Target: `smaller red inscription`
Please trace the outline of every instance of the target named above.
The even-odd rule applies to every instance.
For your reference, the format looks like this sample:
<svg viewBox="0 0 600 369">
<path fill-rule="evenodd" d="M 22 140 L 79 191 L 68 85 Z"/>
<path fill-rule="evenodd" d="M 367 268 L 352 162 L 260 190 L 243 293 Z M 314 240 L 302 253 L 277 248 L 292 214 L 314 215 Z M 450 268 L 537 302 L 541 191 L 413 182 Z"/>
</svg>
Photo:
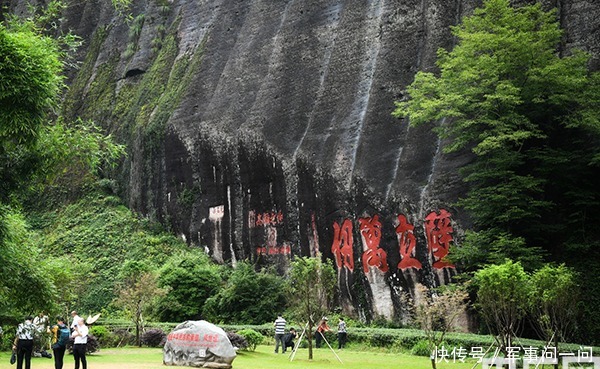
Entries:
<svg viewBox="0 0 600 369">
<path fill-rule="evenodd" d="M 184 333 L 170 333 L 167 337 L 168 340 L 172 340 L 189 341 L 198 342 L 199 340 L 199 336 L 198 334 Z"/>
<path fill-rule="evenodd" d="M 203 338 L 203 341 L 207 342 L 216 343 L 219 341 L 219 336 L 217 335 L 205 334 Z"/>
<path fill-rule="evenodd" d="M 276 212 L 270 212 L 262 213 L 255 214 L 255 225 L 256 227 L 272 225 L 277 225 L 283 223 L 283 215 L 281 211 Z"/>
<path fill-rule="evenodd" d="M 282 245 L 284 246 L 268 247 L 265 246 L 261 247 L 257 247 L 256 250 L 256 254 L 259 255 L 291 255 L 291 246 L 289 245 Z"/>
</svg>

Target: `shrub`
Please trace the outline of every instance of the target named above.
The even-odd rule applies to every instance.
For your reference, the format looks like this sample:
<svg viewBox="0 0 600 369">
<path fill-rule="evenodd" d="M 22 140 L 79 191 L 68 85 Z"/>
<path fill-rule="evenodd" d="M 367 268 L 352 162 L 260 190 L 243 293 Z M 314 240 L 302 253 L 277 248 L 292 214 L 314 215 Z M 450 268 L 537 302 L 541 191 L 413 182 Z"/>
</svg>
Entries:
<svg viewBox="0 0 600 369">
<path fill-rule="evenodd" d="M 430 356 L 432 352 L 430 347 L 429 341 L 425 339 L 420 339 L 411 349 L 411 353 L 412 355 L 429 357 Z"/>
<path fill-rule="evenodd" d="M 199 319 L 202 315 L 202 309 L 207 299 L 215 294 L 221 285 L 220 267 L 211 262 L 207 255 L 190 252 L 172 255 L 161 269 L 158 280 L 159 287 L 171 289 L 167 294 L 159 298 L 156 307 L 156 315 L 163 321 L 180 322 L 192 319 Z"/>
<path fill-rule="evenodd" d="M 116 329 L 113 333 L 117 338 L 117 342 L 116 347 L 118 347 L 126 345 L 131 345 L 135 344 L 135 336 L 127 329 L 122 328 L 120 329 Z"/>
<path fill-rule="evenodd" d="M 395 339 L 394 335 L 385 333 L 374 333 L 371 338 L 370 342 L 372 347 L 389 347 L 393 345 L 395 340 Z"/>
<path fill-rule="evenodd" d="M 227 332 L 227 334 L 228 338 L 233 346 L 238 349 L 243 350 L 247 349 L 248 347 L 248 343 L 245 337 L 239 334 L 232 332 Z"/>
<path fill-rule="evenodd" d="M 163 347 L 166 342 L 167 335 L 162 329 L 156 328 L 147 330 L 142 334 L 141 339 L 141 343 L 149 347 Z"/>
<path fill-rule="evenodd" d="M 100 346 L 99 342 L 95 336 L 91 334 L 88 334 L 86 348 L 86 352 L 91 353 L 95 352 L 100 350 Z"/>
<path fill-rule="evenodd" d="M 100 346 L 105 347 L 113 347 L 115 343 L 115 339 L 109 329 L 103 326 L 94 326 L 89 329 L 89 333 L 94 336 L 95 336 Z"/>
<path fill-rule="evenodd" d="M 248 350 L 251 351 L 255 351 L 255 350 L 257 346 L 258 345 L 262 343 L 264 338 L 262 334 L 252 329 L 244 329 L 239 331 L 238 330 L 238 334 L 244 337 L 247 342 Z"/>
<path fill-rule="evenodd" d="M 284 280 L 270 271 L 264 271 L 256 272 L 253 265 L 246 262 L 240 262 L 228 275 L 228 279 L 223 287 L 218 289 L 214 295 L 207 299 L 203 309 L 203 314 L 206 319 L 218 322 L 261 324 L 273 320 L 272 311 L 283 311 L 287 300 L 284 287 Z"/>
<path fill-rule="evenodd" d="M 4 331 L 2 332 L 4 333 L 0 333 L 0 351 L 8 351 L 11 349 L 14 337 L 14 333 L 15 329 L 13 326 L 3 326 L 5 327 L 0 327 L 0 332 Z"/>
</svg>

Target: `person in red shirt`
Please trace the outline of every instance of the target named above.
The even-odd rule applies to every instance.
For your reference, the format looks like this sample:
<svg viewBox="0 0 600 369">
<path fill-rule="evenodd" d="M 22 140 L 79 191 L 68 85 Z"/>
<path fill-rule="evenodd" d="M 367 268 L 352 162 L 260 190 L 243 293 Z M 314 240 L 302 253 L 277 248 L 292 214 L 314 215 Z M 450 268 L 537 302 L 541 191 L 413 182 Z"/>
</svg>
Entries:
<svg viewBox="0 0 600 369">
<path fill-rule="evenodd" d="M 327 317 L 323 317 L 320 322 L 317 328 L 315 336 L 316 346 L 316 348 L 320 348 L 323 340 L 324 340 L 324 333 L 331 330 L 327 323 L 328 319 Z"/>
</svg>

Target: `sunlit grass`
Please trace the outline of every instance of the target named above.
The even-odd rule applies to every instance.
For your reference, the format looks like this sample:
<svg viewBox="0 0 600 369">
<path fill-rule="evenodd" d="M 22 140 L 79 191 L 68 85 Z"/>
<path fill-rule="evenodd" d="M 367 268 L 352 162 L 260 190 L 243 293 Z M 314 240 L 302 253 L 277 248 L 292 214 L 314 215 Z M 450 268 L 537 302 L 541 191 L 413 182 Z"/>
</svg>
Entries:
<svg viewBox="0 0 600 369">
<path fill-rule="evenodd" d="M 233 369 L 272 369 L 299 368 L 324 369 L 344 368 L 348 369 L 393 368 L 428 369 L 432 367 L 428 358 L 415 356 L 403 353 L 371 351 L 362 351 L 350 349 L 335 350 L 335 354 L 328 348 L 314 349 L 314 360 L 308 361 L 308 350 L 302 348 L 298 350 L 293 360 L 290 360 L 290 352 L 283 354 L 275 354 L 272 346 L 261 345 L 253 352 L 240 351 L 233 363 Z M 155 348 L 143 348 L 128 347 L 120 348 L 103 349 L 96 353 L 88 355 L 88 366 L 93 369 L 152 369 L 167 368 L 162 363 L 162 350 Z M 54 369 L 54 359 L 42 358 L 33 358 L 32 363 L 32 368 L 39 369 Z M 463 363 L 443 362 L 438 364 L 438 369 L 471 369 L 475 362 Z M 9 364 L 9 352 L 1 352 L 0 357 L 0 369 L 11 369 L 16 366 Z M 66 355 L 64 368 L 71 368 L 73 364 L 73 355 Z M 338 361 L 336 354 L 342 362 Z"/>
</svg>

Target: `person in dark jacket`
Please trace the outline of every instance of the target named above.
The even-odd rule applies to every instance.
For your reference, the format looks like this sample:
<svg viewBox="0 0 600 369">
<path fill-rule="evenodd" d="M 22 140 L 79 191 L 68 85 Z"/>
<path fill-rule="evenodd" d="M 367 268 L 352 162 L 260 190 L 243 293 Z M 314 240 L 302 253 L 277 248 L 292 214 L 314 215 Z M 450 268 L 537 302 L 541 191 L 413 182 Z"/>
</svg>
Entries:
<svg viewBox="0 0 600 369">
<path fill-rule="evenodd" d="M 288 333 L 284 334 L 283 339 L 283 351 L 281 352 L 285 353 L 287 348 L 291 347 L 293 350 L 294 344 L 293 340 L 297 337 L 297 333 L 295 329 L 292 327 Z"/>
<path fill-rule="evenodd" d="M 54 355 L 55 369 L 63 369 L 63 361 L 67 343 L 68 343 L 70 334 L 70 330 L 68 326 L 64 323 L 64 319 L 60 316 L 56 318 L 57 324 L 51 327 L 52 339 L 52 348 Z M 66 340 L 65 337 L 65 331 L 66 333 Z"/>
</svg>

